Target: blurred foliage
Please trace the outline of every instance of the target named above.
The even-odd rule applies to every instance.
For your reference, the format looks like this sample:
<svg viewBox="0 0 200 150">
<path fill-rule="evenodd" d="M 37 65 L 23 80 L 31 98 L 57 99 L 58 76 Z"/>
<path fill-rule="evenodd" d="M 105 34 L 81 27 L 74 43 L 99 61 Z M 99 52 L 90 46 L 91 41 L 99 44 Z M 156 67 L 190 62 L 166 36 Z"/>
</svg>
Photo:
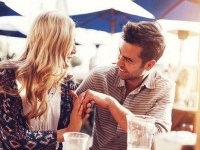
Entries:
<svg viewBox="0 0 200 150">
<path fill-rule="evenodd" d="M 12 59 L 17 55 L 15 53 L 11 53 L 10 50 L 9 42 L 8 44 L 7 42 L 5 47 L 4 48 L 2 41 L 0 41 L 0 61 L 5 60 Z"/>
<path fill-rule="evenodd" d="M 73 56 L 71 62 L 71 66 L 73 67 L 80 66 L 82 63 L 81 59 L 79 57 L 75 56 Z"/>
</svg>

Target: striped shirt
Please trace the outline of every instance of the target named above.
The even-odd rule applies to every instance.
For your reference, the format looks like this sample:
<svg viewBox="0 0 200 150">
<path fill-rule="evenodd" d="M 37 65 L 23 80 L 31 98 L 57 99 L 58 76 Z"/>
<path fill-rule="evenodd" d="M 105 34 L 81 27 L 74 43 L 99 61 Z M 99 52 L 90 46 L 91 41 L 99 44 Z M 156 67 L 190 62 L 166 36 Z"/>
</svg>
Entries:
<svg viewBox="0 0 200 150">
<path fill-rule="evenodd" d="M 107 94 L 113 97 L 122 105 L 133 113 L 135 114 L 155 116 L 156 122 L 157 131 L 160 132 L 169 131 L 171 127 L 171 117 L 172 109 L 174 98 L 175 86 L 174 82 L 165 77 L 157 70 L 153 69 L 141 85 L 131 92 L 125 97 L 126 90 L 125 85 L 125 81 L 120 79 L 118 75 L 118 68 L 114 66 L 108 67 L 99 67 L 93 70 L 90 74 L 81 84 L 76 91 L 78 95 L 88 89 L 94 90 L 102 93 Z M 93 144 L 90 150 L 123 150 L 127 149 L 127 135 L 120 127 L 109 111 L 96 106 L 95 113 L 95 120 L 93 134 Z"/>
</svg>

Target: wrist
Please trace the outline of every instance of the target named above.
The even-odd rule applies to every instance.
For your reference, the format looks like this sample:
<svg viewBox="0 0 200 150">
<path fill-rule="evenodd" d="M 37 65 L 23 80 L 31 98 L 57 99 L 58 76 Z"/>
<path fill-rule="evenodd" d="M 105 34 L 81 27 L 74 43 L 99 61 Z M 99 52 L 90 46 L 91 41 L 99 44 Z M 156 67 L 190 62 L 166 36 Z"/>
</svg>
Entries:
<svg viewBox="0 0 200 150">
<path fill-rule="evenodd" d="M 63 134 L 69 131 L 67 131 L 67 128 L 66 128 L 58 130 L 57 131 L 57 142 L 59 142 L 59 143 L 64 141 L 64 139 Z"/>
<path fill-rule="evenodd" d="M 77 125 L 72 125 L 70 123 L 66 129 L 66 132 L 79 132 L 81 127 Z"/>
<path fill-rule="evenodd" d="M 108 96 L 107 101 L 107 107 L 106 107 L 110 112 L 111 110 L 115 104 L 115 102 L 116 102 L 114 98 L 110 96 Z"/>
</svg>

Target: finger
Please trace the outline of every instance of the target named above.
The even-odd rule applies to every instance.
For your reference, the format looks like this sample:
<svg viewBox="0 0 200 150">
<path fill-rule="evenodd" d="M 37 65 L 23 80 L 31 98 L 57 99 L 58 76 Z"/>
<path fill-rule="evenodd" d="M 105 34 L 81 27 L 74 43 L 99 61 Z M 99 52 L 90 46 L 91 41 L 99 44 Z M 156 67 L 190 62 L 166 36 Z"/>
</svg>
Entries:
<svg viewBox="0 0 200 150">
<path fill-rule="evenodd" d="M 78 116 L 81 116 L 79 117 L 84 118 L 85 115 L 83 109 L 83 105 L 81 105 L 79 111 L 78 112 Z"/>
<path fill-rule="evenodd" d="M 74 98 L 74 103 L 79 102 L 80 103 L 81 101 L 81 105 L 83 103 L 84 95 L 83 93 L 81 94 L 75 99 Z"/>
<path fill-rule="evenodd" d="M 93 101 L 89 102 L 93 105 L 95 104 L 95 101 L 91 100 Z"/>
<path fill-rule="evenodd" d="M 90 114 L 86 114 L 83 119 L 83 123 L 84 122 L 89 118 Z"/>
<path fill-rule="evenodd" d="M 87 106 L 85 107 L 90 108 L 92 107 L 92 104 L 91 103 L 87 103 Z"/>
<path fill-rule="evenodd" d="M 86 109 L 85 114 L 87 114 L 91 113 L 92 109 L 91 108 L 87 108 L 87 111 Z"/>
<path fill-rule="evenodd" d="M 77 112 L 78 114 L 81 108 L 81 106 L 83 102 L 83 97 L 80 95 L 77 99 L 73 101 L 74 103 L 74 108 Z"/>
<path fill-rule="evenodd" d="M 78 115 L 81 116 L 82 119 L 85 118 L 86 113 L 85 113 L 83 105 L 81 105 L 79 110 Z"/>
<path fill-rule="evenodd" d="M 80 110 L 80 107 L 83 103 L 83 97 L 82 96 L 78 96 L 80 97 L 76 99 L 75 103 L 78 103 L 78 105 L 77 105 Z"/>
<path fill-rule="evenodd" d="M 74 99 L 78 98 L 78 95 L 74 92 L 76 91 L 70 90 L 69 92 L 70 96 Z"/>
<path fill-rule="evenodd" d="M 91 102 L 89 101 L 92 101 L 91 97 L 89 92 L 87 91 L 85 94 L 84 98 L 83 103 L 85 107 L 84 109 L 86 110 L 87 109 L 87 105 Z"/>
</svg>

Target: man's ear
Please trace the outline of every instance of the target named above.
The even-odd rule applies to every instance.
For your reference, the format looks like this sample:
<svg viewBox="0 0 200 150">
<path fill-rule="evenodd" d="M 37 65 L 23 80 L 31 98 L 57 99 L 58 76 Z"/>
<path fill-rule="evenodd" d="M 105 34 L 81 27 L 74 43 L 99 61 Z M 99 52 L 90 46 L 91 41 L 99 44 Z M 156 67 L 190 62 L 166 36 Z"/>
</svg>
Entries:
<svg viewBox="0 0 200 150">
<path fill-rule="evenodd" d="M 154 59 L 149 61 L 148 61 L 145 66 L 146 69 L 149 70 L 155 65 L 156 61 Z"/>
</svg>

